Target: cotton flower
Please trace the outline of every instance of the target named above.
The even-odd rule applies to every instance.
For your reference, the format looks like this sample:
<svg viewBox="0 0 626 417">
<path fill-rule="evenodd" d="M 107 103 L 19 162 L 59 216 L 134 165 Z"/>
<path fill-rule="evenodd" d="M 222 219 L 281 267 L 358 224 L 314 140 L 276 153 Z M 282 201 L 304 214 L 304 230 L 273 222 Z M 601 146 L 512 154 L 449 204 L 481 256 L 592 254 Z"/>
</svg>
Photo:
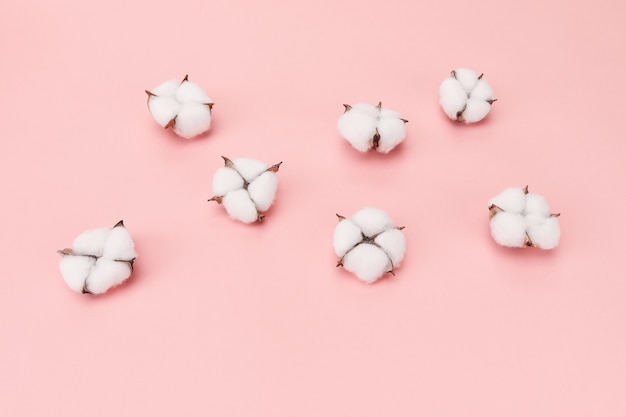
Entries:
<svg viewBox="0 0 626 417">
<path fill-rule="evenodd" d="M 133 240 L 121 220 L 112 228 L 101 228 L 85 231 L 74 240 L 72 247 L 58 251 L 62 256 L 60 263 L 61 274 L 69 287 L 77 292 L 96 294 L 101 294 L 113 287 L 120 284 L 130 277 L 133 270 L 133 264 L 136 256 Z"/>
<path fill-rule="evenodd" d="M 552 214 L 546 200 L 540 195 L 528 192 L 528 186 L 524 188 L 508 188 L 489 201 L 489 208 L 491 235 L 498 244 L 509 247 L 525 247 L 534 246 L 543 249 L 552 249 L 558 246 L 560 238 L 560 228 L 558 220 L 559 214 Z"/>
<path fill-rule="evenodd" d="M 376 208 L 364 208 L 349 218 L 337 214 L 339 221 L 334 232 L 333 243 L 335 252 L 339 259 L 336 266 L 342 266 L 347 270 L 353 273 L 361 280 L 367 283 L 371 283 L 382 277 L 387 272 L 394 274 L 396 268 L 404 258 L 406 245 L 403 227 L 395 227 L 392 221 L 384 211 Z"/>
<path fill-rule="evenodd" d="M 222 156 L 226 165 L 216 171 L 213 178 L 213 197 L 208 201 L 215 201 L 219 204 L 223 205 L 227 212 L 232 218 L 246 223 L 261 222 L 266 215 L 262 214 L 267 211 L 274 202 L 277 186 L 277 173 L 282 162 L 270 166 L 263 162 L 249 158 L 238 158 L 231 160 Z"/>
<path fill-rule="evenodd" d="M 366 103 L 359 103 L 352 106 L 344 104 L 345 110 L 344 114 L 338 119 L 338 128 L 341 135 L 356 149 L 361 152 L 366 152 L 372 149 L 385 154 L 389 152 L 402 142 L 406 136 L 406 129 L 405 125 L 408 121 L 402 118 L 398 112 L 385 108 L 383 109 L 380 101 L 376 107 Z"/>
<path fill-rule="evenodd" d="M 155 120 L 166 129 L 172 127 L 179 136 L 188 139 L 201 134 L 209 130 L 211 121 L 211 110 L 213 106 L 213 102 L 198 84 L 189 81 L 187 74 L 182 81 L 174 80 L 167 81 L 150 91 L 146 90 L 148 97 L 148 107 Z"/>
<path fill-rule="evenodd" d="M 484 79 L 483 74 L 478 75 L 473 71 L 469 69 L 459 68 L 451 72 L 451 76 L 445 79 L 440 86 L 440 103 L 444 111 L 450 119 L 467 123 L 467 124 L 477 122 L 486 117 L 490 110 L 492 103 L 496 101 L 493 97 L 493 92 L 488 82 Z"/>
</svg>

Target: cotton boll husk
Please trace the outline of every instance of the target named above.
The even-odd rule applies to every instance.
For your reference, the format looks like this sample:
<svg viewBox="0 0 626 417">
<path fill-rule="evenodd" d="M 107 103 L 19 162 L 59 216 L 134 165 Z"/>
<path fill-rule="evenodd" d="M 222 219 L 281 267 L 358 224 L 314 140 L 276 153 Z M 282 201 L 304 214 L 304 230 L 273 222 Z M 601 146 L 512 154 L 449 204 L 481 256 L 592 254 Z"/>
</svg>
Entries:
<svg viewBox="0 0 626 417">
<path fill-rule="evenodd" d="M 473 70 L 464 68 L 460 68 L 455 70 L 455 77 L 467 95 L 472 91 L 476 85 L 478 81 L 478 76 Z"/>
<path fill-rule="evenodd" d="M 365 236 L 370 237 L 392 227 L 393 223 L 387 214 L 382 210 L 370 207 L 362 209 L 353 215 L 351 219 L 361 230 Z"/>
<path fill-rule="evenodd" d="M 481 99 L 471 98 L 467 100 L 467 104 L 465 109 L 462 114 L 464 123 L 474 123 L 479 121 L 485 118 L 491 109 L 491 105 L 486 101 Z"/>
<path fill-rule="evenodd" d="M 184 81 L 176 91 L 176 95 L 175 96 L 178 101 L 185 104 L 190 103 L 205 104 L 212 103 L 211 98 L 207 96 L 203 89 L 197 84 L 193 82 L 189 81 Z"/>
<path fill-rule="evenodd" d="M 491 235 L 498 244 L 509 247 L 524 247 L 526 240 L 526 223 L 524 218 L 521 214 L 505 212 L 500 212 L 493 217 L 490 222 L 491 230 Z"/>
<path fill-rule="evenodd" d="M 233 169 L 228 167 L 223 167 L 218 169 L 215 173 L 213 177 L 213 185 L 212 187 L 214 196 L 223 196 L 232 191 L 243 188 L 244 182 L 243 178 Z"/>
<path fill-rule="evenodd" d="M 523 189 L 515 187 L 511 187 L 506 189 L 499 194 L 489 200 L 489 206 L 494 205 L 507 212 L 522 213 L 524 210 L 526 202 L 526 195 Z"/>
<path fill-rule="evenodd" d="M 457 120 L 457 114 L 465 108 L 468 97 L 460 83 L 454 78 L 450 77 L 443 81 L 440 87 L 440 104 L 448 117 L 454 120 Z"/>
<path fill-rule="evenodd" d="M 405 122 L 399 118 L 395 117 L 388 117 L 386 118 L 380 118 L 378 125 L 378 130 L 380 137 L 379 145 L 377 150 L 382 153 L 388 153 L 404 140 L 406 136 L 406 129 Z"/>
<path fill-rule="evenodd" d="M 188 103 L 181 107 L 176 118 L 174 129 L 177 134 L 182 137 L 188 139 L 208 131 L 210 127 L 211 117 L 209 106 L 201 104 Z"/>
<path fill-rule="evenodd" d="M 262 173 L 266 171 L 269 167 L 269 165 L 263 162 L 250 158 L 237 158 L 232 161 L 235 168 L 246 181 L 250 183 Z"/>
<path fill-rule="evenodd" d="M 259 211 L 267 211 L 273 203 L 277 188 L 277 177 L 275 173 L 271 171 L 265 171 L 248 185 L 248 193 Z"/>
<path fill-rule="evenodd" d="M 357 108 L 353 107 L 352 109 L 346 112 L 339 118 L 337 126 L 341 136 L 349 142 L 352 146 L 354 148 L 361 152 L 367 152 L 370 148 L 370 143 L 376 132 L 377 119 L 369 114 Z"/>
<path fill-rule="evenodd" d="M 370 116 L 371 117 L 378 117 L 380 113 L 380 109 L 376 106 L 372 105 L 368 103 L 358 103 L 352 106 L 352 110 L 355 110 L 356 112 L 363 113 Z M 351 111 L 350 109 L 348 112 Z"/>
<path fill-rule="evenodd" d="M 548 204 L 544 197 L 540 195 L 532 193 L 528 193 L 525 197 L 525 214 L 538 214 L 544 217 L 548 217 L 550 214 L 550 209 Z"/>
<path fill-rule="evenodd" d="M 129 261 L 135 259 L 137 255 L 135 251 L 134 243 L 129 233 L 125 227 L 121 226 L 115 226 L 112 230 L 105 244 L 102 257 L 118 260 Z"/>
<path fill-rule="evenodd" d="M 77 292 L 82 292 L 85 282 L 96 262 L 95 258 L 90 256 L 66 255 L 61 258 L 60 263 L 60 270 L 64 280 L 71 289 Z"/>
<path fill-rule="evenodd" d="M 375 242 L 383 249 L 390 258 L 394 266 L 398 266 L 404 258 L 406 247 L 406 241 L 404 233 L 399 228 L 392 228 L 380 234 L 375 238 Z"/>
<path fill-rule="evenodd" d="M 350 219 L 342 219 L 335 227 L 333 238 L 333 245 L 336 255 L 340 257 L 344 256 L 349 250 L 362 241 L 363 236 L 361 231 Z"/>
<path fill-rule="evenodd" d="M 359 244 L 345 255 L 343 259 L 343 265 L 345 269 L 355 274 L 360 279 L 365 282 L 369 283 L 373 282 L 382 276 L 386 272 L 392 271 L 391 265 L 388 257 L 381 249 L 374 245 L 370 244 Z"/>
<path fill-rule="evenodd" d="M 101 294 L 113 287 L 120 284 L 128 278 L 130 277 L 132 270 L 130 266 L 127 262 L 122 262 L 104 258 L 98 259 L 87 280 L 86 289 L 93 294 Z"/>
<path fill-rule="evenodd" d="M 172 79 L 165 82 L 153 89 L 149 91 L 156 96 L 163 97 L 167 97 L 174 98 L 176 94 L 176 90 L 177 90 L 181 83 L 179 80 Z"/>
<path fill-rule="evenodd" d="M 225 208 L 228 214 L 233 218 L 241 221 L 245 223 L 252 223 L 258 220 L 258 214 L 257 209 L 246 190 L 242 189 L 230 192 L 222 198 L 222 204 Z"/>
<path fill-rule="evenodd" d="M 82 255 L 90 255 L 98 257 L 102 256 L 106 240 L 109 238 L 111 232 L 111 228 L 99 228 L 95 229 L 89 230 L 82 233 L 74 239 L 72 246 L 73 254 Z"/>
<path fill-rule="evenodd" d="M 490 86 L 487 81 L 483 78 L 479 79 L 476 84 L 470 95 L 471 98 L 486 100 L 493 100 L 493 92 Z"/>
<path fill-rule="evenodd" d="M 560 226 L 557 217 L 552 216 L 546 217 L 540 214 L 530 214 L 526 216 L 527 232 L 530 239 L 534 245 L 542 249 L 552 249 L 558 246 L 560 239 Z"/>
<path fill-rule="evenodd" d="M 148 101 L 149 110 L 158 124 L 164 127 L 173 119 L 177 116 L 182 106 L 174 99 L 170 97 L 151 96 Z"/>
</svg>

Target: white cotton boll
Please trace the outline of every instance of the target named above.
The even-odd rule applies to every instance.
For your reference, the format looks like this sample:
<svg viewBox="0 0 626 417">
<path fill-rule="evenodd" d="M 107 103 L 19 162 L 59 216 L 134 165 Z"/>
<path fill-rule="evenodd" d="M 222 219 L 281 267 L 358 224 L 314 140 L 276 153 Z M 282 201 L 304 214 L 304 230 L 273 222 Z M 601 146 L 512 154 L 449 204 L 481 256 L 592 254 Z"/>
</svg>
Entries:
<svg viewBox="0 0 626 417">
<path fill-rule="evenodd" d="M 480 78 L 477 82 L 470 95 L 471 98 L 480 99 L 486 101 L 493 100 L 493 92 L 488 82 L 484 78 Z"/>
<path fill-rule="evenodd" d="M 526 219 L 528 230 L 528 235 L 533 245 L 546 250 L 552 249 L 558 246 L 560 239 L 560 227 L 557 216 L 546 217 L 539 214 L 526 215 Z"/>
<path fill-rule="evenodd" d="M 244 183 L 244 179 L 238 174 L 236 170 L 228 167 L 220 167 L 215 173 L 213 179 L 213 185 L 212 189 L 215 196 L 223 196 L 232 191 L 243 188 Z"/>
<path fill-rule="evenodd" d="M 82 233 L 74 239 L 72 246 L 73 252 L 78 255 L 90 255 L 98 257 L 102 256 L 106 240 L 108 239 L 111 232 L 111 228 L 99 228 L 86 231 Z"/>
<path fill-rule="evenodd" d="M 137 255 L 135 251 L 134 243 L 127 229 L 123 226 L 116 226 L 111 231 L 109 237 L 105 243 L 102 256 L 107 258 L 125 261 L 131 261 L 135 259 Z"/>
<path fill-rule="evenodd" d="M 128 262 L 119 261 L 103 258 L 99 258 L 86 281 L 86 290 L 93 294 L 102 294 L 111 288 L 120 284 L 130 277 L 132 269 Z"/>
<path fill-rule="evenodd" d="M 182 83 L 178 80 L 173 79 L 164 82 L 157 87 L 151 90 L 151 93 L 156 96 L 163 97 L 167 97 L 174 98 L 176 94 L 176 91 Z"/>
<path fill-rule="evenodd" d="M 394 267 L 398 266 L 404 258 L 406 247 L 406 241 L 403 231 L 397 228 L 393 228 L 381 233 L 375 238 L 375 243 L 379 245 L 387 254 L 392 262 Z"/>
<path fill-rule="evenodd" d="M 361 230 L 366 237 L 370 237 L 382 232 L 392 227 L 393 226 L 393 222 L 383 210 L 377 208 L 369 207 L 360 210 L 351 217 L 351 219 Z"/>
<path fill-rule="evenodd" d="M 258 212 L 246 189 L 241 189 L 227 193 L 222 199 L 222 204 L 225 208 L 228 214 L 233 218 L 243 222 L 244 223 L 252 223 L 258 220 Z"/>
<path fill-rule="evenodd" d="M 86 280 L 96 262 L 96 258 L 89 256 L 82 256 L 79 255 L 75 256 L 63 256 L 60 261 L 60 270 L 63 278 L 67 285 L 73 290 L 77 292 L 82 292 Z"/>
<path fill-rule="evenodd" d="M 363 240 L 363 235 L 360 229 L 349 219 L 341 219 L 335 228 L 333 239 L 333 245 L 336 255 L 340 257 L 344 256 L 347 252 Z"/>
<path fill-rule="evenodd" d="M 148 104 L 150 110 L 155 120 L 163 127 L 167 126 L 177 115 L 181 109 L 181 105 L 174 99 L 169 97 L 158 97 L 150 97 Z"/>
<path fill-rule="evenodd" d="M 177 115 L 174 127 L 175 132 L 180 136 L 187 139 L 197 136 L 209 130 L 211 121 L 211 117 L 210 108 L 206 105 L 202 104 L 188 103 L 181 107 L 181 108 Z"/>
<path fill-rule="evenodd" d="M 525 210 L 524 210 L 526 214 L 538 214 L 544 217 L 550 216 L 550 209 L 548 204 L 544 197 L 540 195 L 533 193 L 528 193 L 525 197 Z"/>
<path fill-rule="evenodd" d="M 377 150 L 382 153 L 388 153 L 404 140 L 406 136 L 406 131 L 405 122 L 399 118 L 395 117 L 388 117 L 379 119 L 378 130 L 380 137 L 379 146 Z"/>
<path fill-rule="evenodd" d="M 376 117 L 366 112 L 354 107 L 350 110 L 345 112 L 338 120 L 338 128 L 340 135 L 350 143 L 352 147 L 361 152 L 366 152 L 370 149 L 373 136 L 376 134 L 377 121 Z"/>
<path fill-rule="evenodd" d="M 477 122 L 485 118 L 491 109 L 491 104 L 484 100 L 480 99 L 471 98 L 467 100 L 467 104 L 465 109 L 462 114 L 463 121 L 468 124 Z"/>
<path fill-rule="evenodd" d="M 503 246 L 512 247 L 524 247 L 527 238 L 526 233 L 526 223 L 524 218 L 521 214 L 505 212 L 500 212 L 493 217 L 490 222 L 492 236 L 497 243 Z"/>
<path fill-rule="evenodd" d="M 269 165 L 261 161 L 255 159 L 249 158 L 236 158 L 232 161 L 235 168 L 247 182 L 252 182 L 256 178 L 262 173 L 266 171 L 269 167 Z"/>
<path fill-rule="evenodd" d="M 178 87 L 175 93 L 176 100 L 180 102 L 185 104 L 189 103 L 200 104 L 207 104 L 212 103 L 211 99 L 198 84 L 190 81 L 185 81 Z"/>
<path fill-rule="evenodd" d="M 259 211 L 264 211 L 268 210 L 274 201 L 277 188 L 277 177 L 275 173 L 271 171 L 265 171 L 250 183 L 248 187 L 248 191 L 251 198 Z"/>
<path fill-rule="evenodd" d="M 459 68 L 454 71 L 454 76 L 458 81 L 462 87 L 466 94 L 471 94 L 470 93 L 475 87 L 478 81 L 478 76 L 473 70 L 464 68 Z"/>
<path fill-rule="evenodd" d="M 526 202 L 526 195 L 524 189 L 516 187 L 511 187 L 506 189 L 496 196 L 489 200 L 488 206 L 494 205 L 507 212 L 522 213 L 524 210 Z"/>
<path fill-rule="evenodd" d="M 449 77 L 444 80 L 440 86 L 440 104 L 448 117 L 456 121 L 458 114 L 464 110 L 467 102 L 468 97 L 460 83 L 454 77 Z"/>
<path fill-rule="evenodd" d="M 367 283 L 371 283 L 382 277 L 387 272 L 392 270 L 391 262 L 385 252 L 375 245 L 365 243 L 358 245 L 353 249 L 347 253 L 343 259 L 343 265 L 345 269 L 355 274 L 361 280 Z"/>
</svg>

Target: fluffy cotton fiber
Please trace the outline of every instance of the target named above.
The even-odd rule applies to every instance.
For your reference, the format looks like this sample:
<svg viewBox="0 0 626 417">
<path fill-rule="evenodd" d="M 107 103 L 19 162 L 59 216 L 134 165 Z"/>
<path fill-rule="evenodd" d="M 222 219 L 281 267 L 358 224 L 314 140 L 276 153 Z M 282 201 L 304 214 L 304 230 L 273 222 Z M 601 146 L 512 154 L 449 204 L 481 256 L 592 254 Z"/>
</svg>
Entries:
<svg viewBox="0 0 626 417">
<path fill-rule="evenodd" d="M 227 212 L 232 218 L 246 223 L 261 222 L 265 216 L 264 214 L 274 202 L 277 186 L 277 174 L 281 163 L 270 166 L 263 162 L 249 158 L 238 158 L 231 160 L 223 156 L 225 166 L 217 170 L 213 178 L 213 197 L 208 201 L 215 201 L 224 206 Z"/>
<path fill-rule="evenodd" d="M 155 120 L 166 129 L 172 127 L 176 134 L 184 138 L 190 139 L 209 130 L 211 121 L 211 110 L 213 106 L 213 102 L 198 84 L 191 82 L 186 75 L 182 81 L 170 80 L 163 83 L 151 91 L 147 90 L 148 98 L 148 107 Z"/>
<path fill-rule="evenodd" d="M 492 198 L 489 202 L 490 221 L 491 235 L 498 244 L 509 247 L 523 247 L 534 246 L 543 249 L 552 249 L 558 246 L 560 239 L 560 228 L 558 220 L 559 214 L 552 214 L 546 201 L 543 196 L 528 192 L 528 187 L 522 188 L 511 187 Z"/>
<path fill-rule="evenodd" d="M 72 290 L 84 293 L 101 294 L 113 287 L 120 284 L 130 277 L 133 270 L 133 263 L 137 255 L 135 251 L 133 240 L 121 220 L 112 228 L 101 228 L 85 231 L 74 240 L 72 247 L 58 251 L 62 256 L 60 263 L 60 270 L 65 281 Z"/>
<path fill-rule="evenodd" d="M 394 226 L 392 221 L 384 211 L 376 208 L 365 208 L 355 213 L 350 219 L 338 215 L 339 221 L 334 231 L 333 244 L 335 252 L 339 258 L 337 266 L 342 266 L 347 270 L 353 273 L 361 280 L 367 283 L 372 283 L 388 272 L 393 274 L 404 258 L 406 245 L 405 237 L 401 227 Z"/>
<path fill-rule="evenodd" d="M 382 108 L 381 103 L 376 106 L 365 103 L 359 103 L 352 106 L 344 104 L 345 110 L 344 114 L 338 119 L 338 128 L 340 133 L 353 147 L 361 152 L 366 152 L 372 149 L 382 153 L 388 153 L 403 141 L 406 136 L 406 126 L 407 120 L 403 119 L 400 114 L 390 109 Z"/>
<path fill-rule="evenodd" d="M 450 119 L 467 123 L 475 123 L 485 118 L 491 109 L 491 104 L 497 100 L 493 98 L 493 92 L 489 84 L 484 78 L 482 74 L 478 76 L 473 70 L 462 68 L 451 71 L 451 76 L 445 79 L 440 86 L 440 104 Z"/>
</svg>

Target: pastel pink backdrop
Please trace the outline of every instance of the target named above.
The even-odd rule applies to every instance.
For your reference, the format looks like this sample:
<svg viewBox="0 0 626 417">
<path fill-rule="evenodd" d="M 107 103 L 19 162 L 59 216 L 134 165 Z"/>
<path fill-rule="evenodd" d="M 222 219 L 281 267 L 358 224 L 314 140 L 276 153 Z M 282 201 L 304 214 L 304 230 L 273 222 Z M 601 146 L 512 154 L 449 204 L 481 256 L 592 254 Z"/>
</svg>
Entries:
<svg viewBox="0 0 626 417">
<path fill-rule="evenodd" d="M 0 67 L 2 230 L 0 245 L 0 416 L 361 416 L 626 416 L 625 154 L 626 3 L 617 0 L 553 1 L 293 1 L 269 0 L 56 2 L 4 0 L 0 9 Z M 406 231 L 409 252 L 397 275 L 368 287 L 337 267 L 331 241 L 337 213 L 349 215 L 367 204 L 385 209 Z M 114 224 L 122 218 L 133 235 L 139 255 L 132 281 L 100 298 L 71 293 L 60 276 L 56 250 L 67 246 L 81 230 Z M 561 212 L 562 242 L 554 252 L 502 249 L 493 243 L 488 233 L 487 200 L 507 186 L 525 186 L 546 196 L 554 211 Z M 220 155 L 253 157 L 271 163 L 282 161 L 277 201 L 262 225 L 247 226 L 231 220 L 219 206 L 210 203 L 212 174 L 221 164 Z M 146 109 L 144 89 L 187 74 L 215 100 L 213 129 L 201 139 L 185 141 L 158 127 Z M 409 119 L 407 141 L 389 156 L 359 154 L 337 135 L 336 123 L 345 103 L 381 101 Z M 467 127 L 448 121 L 438 105 L 438 84 L 458 65 L 484 72 L 499 99 L 485 122 Z"/>
</svg>

